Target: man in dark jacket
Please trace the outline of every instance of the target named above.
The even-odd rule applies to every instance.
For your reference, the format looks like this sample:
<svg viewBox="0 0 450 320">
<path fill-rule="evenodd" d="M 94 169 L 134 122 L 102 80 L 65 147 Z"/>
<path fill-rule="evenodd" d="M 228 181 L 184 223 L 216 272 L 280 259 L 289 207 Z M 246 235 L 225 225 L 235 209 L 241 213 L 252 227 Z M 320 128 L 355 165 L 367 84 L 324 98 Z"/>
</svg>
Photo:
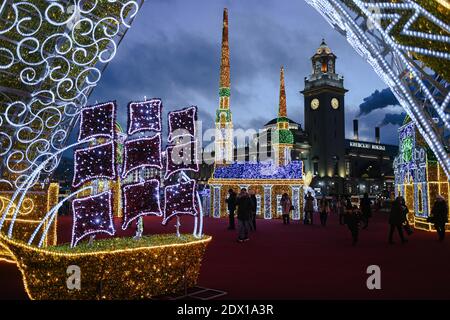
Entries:
<svg viewBox="0 0 450 320">
<path fill-rule="evenodd" d="M 236 194 L 231 187 L 228 191 L 228 196 L 226 200 L 227 205 L 229 213 L 229 225 L 228 229 L 230 230 L 234 230 L 235 229 L 234 212 L 235 214 L 236 204 Z"/>
<path fill-rule="evenodd" d="M 246 189 L 242 188 L 237 198 L 236 203 L 238 207 L 238 225 L 239 229 L 238 242 L 241 242 L 249 240 L 248 236 L 249 226 L 250 217 L 252 208 L 252 203 L 248 193 Z"/>
<path fill-rule="evenodd" d="M 362 218 L 364 225 L 362 228 L 363 229 L 367 229 L 369 221 L 369 219 L 371 216 L 371 201 L 370 201 L 368 193 L 364 193 L 364 195 L 362 199 L 360 201 L 360 207 Z"/>
<path fill-rule="evenodd" d="M 405 221 L 405 217 L 404 212 L 402 208 L 401 201 L 401 197 L 397 197 L 393 203 L 392 204 L 391 211 L 389 217 L 390 230 L 389 233 L 389 243 L 393 245 L 393 236 L 395 229 L 397 229 L 402 243 L 404 243 L 408 241 L 404 238 L 402 225 Z"/>
<path fill-rule="evenodd" d="M 448 221 L 448 209 L 446 201 L 441 195 L 438 195 L 434 204 L 431 212 L 433 219 L 434 225 L 437 232 L 438 233 L 439 241 L 443 241 L 445 237 L 445 225 Z"/>
</svg>

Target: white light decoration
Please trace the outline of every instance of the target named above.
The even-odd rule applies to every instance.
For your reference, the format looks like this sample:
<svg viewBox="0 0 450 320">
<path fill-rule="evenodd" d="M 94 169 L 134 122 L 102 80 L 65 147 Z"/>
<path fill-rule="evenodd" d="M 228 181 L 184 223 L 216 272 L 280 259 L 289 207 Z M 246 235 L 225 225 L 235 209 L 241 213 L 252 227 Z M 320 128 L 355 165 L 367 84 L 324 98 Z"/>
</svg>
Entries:
<svg viewBox="0 0 450 320">
<path fill-rule="evenodd" d="M 21 1 L 0 1 L 0 34 L 4 40 L 0 43 L 0 75 L 2 90 L 0 103 L 6 107 L 0 114 L 0 140 L 2 144 L 1 157 L 4 161 L 0 165 L 3 176 L 0 180 L 13 188 L 19 188 L 23 181 L 46 159 L 51 157 L 53 161 L 38 174 L 42 180 L 52 172 L 57 166 L 59 159 L 51 156 L 64 147 L 71 131 L 77 120 L 81 110 L 87 103 L 89 95 L 96 86 L 106 65 L 115 57 L 118 44 L 126 33 L 143 1 L 130 1 L 124 2 L 116 0 L 96 1 L 72 0 L 70 1 L 41 1 L 39 7 L 31 2 Z"/>
<path fill-rule="evenodd" d="M 429 67 L 419 61 L 412 58 L 411 53 L 416 53 L 438 59 L 450 60 L 450 53 L 417 46 L 405 45 L 399 42 L 392 33 L 393 27 L 399 23 L 404 15 L 408 15 L 406 22 L 401 28 L 400 34 L 413 38 L 430 40 L 437 43 L 448 44 L 450 40 L 448 36 L 411 30 L 413 23 L 420 17 L 442 30 L 442 34 L 450 33 L 450 27 L 416 2 L 408 0 L 404 0 L 393 2 L 349 0 L 306 0 L 306 2 L 318 10 L 333 27 L 343 34 L 358 53 L 363 56 L 381 78 L 390 88 L 408 115 L 415 123 L 419 131 L 441 164 L 447 176 L 450 177 L 450 158 L 445 148 L 446 144 L 443 132 L 450 130 L 450 118 L 448 104 L 450 100 L 449 84 Z M 386 20 L 390 20 L 391 24 L 382 24 Z M 438 123 L 433 122 L 433 118 L 438 118 Z"/>
<path fill-rule="evenodd" d="M 272 219 L 272 185 L 264 185 L 264 219 Z"/>
<path fill-rule="evenodd" d="M 221 206 L 221 193 L 220 195 L 221 190 L 221 186 L 212 186 L 214 199 L 213 204 L 213 217 L 216 218 L 220 218 Z"/>
<path fill-rule="evenodd" d="M 292 219 L 295 220 L 300 220 L 300 203 L 301 191 L 301 187 L 299 186 L 292 186 L 292 204 L 294 207 L 294 209 L 292 213 Z"/>
<path fill-rule="evenodd" d="M 72 201 L 73 219 L 72 235 L 71 246 L 74 247 L 82 239 L 89 235 L 93 235 L 99 233 L 105 233 L 111 236 L 115 234 L 112 212 L 112 191 L 111 190 L 95 195 L 76 199 Z M 89 206 L 99 206 L 99 210 L 94 210 Z"/>
</svg>

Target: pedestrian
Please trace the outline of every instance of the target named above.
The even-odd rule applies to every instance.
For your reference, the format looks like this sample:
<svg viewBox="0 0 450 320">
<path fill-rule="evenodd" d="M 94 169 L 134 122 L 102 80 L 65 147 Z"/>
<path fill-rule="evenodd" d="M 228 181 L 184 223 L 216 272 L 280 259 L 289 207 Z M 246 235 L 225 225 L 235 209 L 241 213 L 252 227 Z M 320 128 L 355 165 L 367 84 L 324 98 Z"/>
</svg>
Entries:
<svg viewBox="0 0 450 320">
<path fill-rule="evenodd" d="M 250 224 L 252 228 L 253 231 L 256 231 L 256 217 L 257 201 L 255 193 L 256 192 L 252 189 L 249 190 L 250 197 L 251 203 L 252 201 L 252 206 Z"/>
<path fill-rule="evenodd" d="M 330 206 L 330 202 L 324 197 L 323 197 L 320 202 L 320 221 L 322 226 L 326 226 L 326 223 L 328 215 L 329 214 L 331 209 Z"/>
<path fill-rule="evenodd" d="M 404 222 L 403 223 L 403 228 L 405 232 L 406 232 L 408 236 L 412 234 L 413 232 L 411 226 L 409 225 L 408 216 L 409 210 L 406 204 L 406 202 L 404 198 L 402 197 L 400 197 L 401 204 L 402 218 Z"/>
<path fill-rule="evenodd" d="M 225 201 L 226 201 L 229 213 L 229 225 L 228 230 L 234 230 L 235 228 L 235 222 L 234 218 L 236 207 L 236 194 L 231 187 L 228 191 L 228 196 Z"/>
<path fill-rule="evenodd" d="M 310 191 L 308 191 L 306 196 L 305 197 L 305 213 L 304 224 L 313 224 L 313 220 L 314 202 L 314 197 L 312 196 Z"/>
<path fill-rule="evenodd" d="M 404 212 L 401 205 L 401 197 L 397 197 L 392 204 L 392 205 L 389 217 L 390 230 L 389 233 L 389 244 L 394 244 L 393 239 L 393 235 L 396 228 L 397 230 L 402 243 L 406 243 L 407 241 L 404 237 L 402 226 L 405 220 Z"/>
<path fill-rule="evenodd" d="M 289 224 L 289 215 L 291 210 L 292 204 L 292 203 L 287 193 L 284 193 L 280 201 L 282 212 L 283 224 Z"/>
<path fill-rule="evenodd" d="M 346 203 L 345 210 L 345 214 L 344 221 L 351 233 L 352 239 L 352 245 L 354 246 L 357 244 L 359 236 L 359 223 L 360 219 L 358 209 L 357 207 L 352 205 L 350 198 L 347 198 Z"/>
<path fill-rule="evenodd" d="M 360 206 L 362 222 L 364 223 L 362 229 L 368 229 L 369 219 L 372 215 L 371 208 L 371 201 L 370 201 L 368 193 L 366 192 L 363 197 L 360 201 Z"/>
<path fill-rule="evenodd" d="M 248 235 L 250 221 L 250 217 L 252 208 L 252 203 L 249 195 L 246 189 L 242 188 L 237 198 L 236 202 L 238 209 L 238 223 L 239 229 L 238 238 L 238 242 L 243 242 L 249 240 Z"/>
<path fill-rule="evenodd" d="M 438 235 L 438 239 L 440 242 L 444 241 L 445 235 L 445 225 L 448 221 L 448 207 L 446 201 L 444 197 L 440 195 L 438 195 L 433 205 L 431 212 L 432 218 L 431 216 L 430 222 L 433 222 Z"/>
</svg>

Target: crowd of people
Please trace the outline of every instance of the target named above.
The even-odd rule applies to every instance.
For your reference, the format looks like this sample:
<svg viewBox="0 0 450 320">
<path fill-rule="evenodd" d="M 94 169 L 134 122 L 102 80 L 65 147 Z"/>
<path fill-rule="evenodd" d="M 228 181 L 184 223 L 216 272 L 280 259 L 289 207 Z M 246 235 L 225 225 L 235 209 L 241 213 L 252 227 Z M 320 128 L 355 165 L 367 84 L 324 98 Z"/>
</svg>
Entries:
<svg viewBox="0 0 450 320">
<path fill-rule="evenodd" d="M 315 203 L 316 199 L 309 191 L 304 200 L 304 218 L 303 223 L 307 225 L 313 225 L 314 212 L 318 211 L 320 219 L 320 223 L 324 228 L 327 224 L 328 216 L 333 212 L 337 214 L 339 218 L 339 224 L 343 225 L 347 225 L 351 235 L 353 245 L 357 245 L 360 229 L 367 229 L 372 215 L 372 203 L 367 192 L 359 201 L 359 206 L 352 203 L 350 197 L 346 196 L 333 197 L 331 200 L 324 197 L 317 200 L 317 211 Z M 256 231 L 256 219 L 257 201 L 254 190 L 249 190 L 242 188 L 238 194 L 231 189 L 229 189 L 226 201 L 229 213 L 229 230 L 235 230 L 235 213 L 237 208 L 238 230 L 238 237 L 237 241 L 241 243 L 249 240 L 249 231 Z M 412 229 L 408 222 L 407 218 L 409 211 L 404 198 L 399 196 L 392 203 L 388 221 L 390 228 L 389 227 L 388 240 L 389 244 L 394 244 L 394 234 L 396 230 L 402 244 L 407 242 L 405 234 L 409 236 L 413 233 Z M 428 222 L 433 223 L 437 232 L 439 241 L 443 241 L 445 237 L 445 225 L 448 221 L 448 208 L 445 198 L 439 195 L 434 204 Z M 288 194 L 284 193 L 281 198 L 280 203 L 282 214 L 282 220 L 285 225 L 290 224 L 290 212 L 295 209 Z M 379 208 L 379 204 L 375 204 L 375 208 Z"/>
</svg>

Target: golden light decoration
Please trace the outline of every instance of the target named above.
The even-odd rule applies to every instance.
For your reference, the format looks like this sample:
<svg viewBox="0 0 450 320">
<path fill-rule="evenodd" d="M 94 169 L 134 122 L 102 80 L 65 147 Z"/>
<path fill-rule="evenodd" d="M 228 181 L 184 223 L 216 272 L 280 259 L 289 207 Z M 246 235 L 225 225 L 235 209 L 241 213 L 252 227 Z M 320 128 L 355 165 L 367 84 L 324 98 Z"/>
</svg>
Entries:
<svg viewBox="0 0 450 320">
<path fill-rule="evenodd" d="M 67 245 L 44 248 L 37 248 L 20 241 L 10 239 L 0 234 L 0 244 L 8 248 L 22 274 L 25 289 L 30 299 L 43 299 L 47 300 L 60 299 L 68 300 L 73 299 L 81 300 L 88 299 L 141 299 L 173 293 L 196 285 L 202 260 L 207 244 L 211 241 L 211 237 L 207 236 L 197 239 L 191 235 L 182 235 L 181 239 L 173 235 L 157 235 L 143 237 L 139 240 L 124 238 L 116 238 L 95 241 L 93 245 L 84 244 L 72 249 Z M 68 276 L 67 271 L 69 266 L 78 266 L 80 270 L 80 289 L 69 289 L 67 285 Z"/>
</svg>

